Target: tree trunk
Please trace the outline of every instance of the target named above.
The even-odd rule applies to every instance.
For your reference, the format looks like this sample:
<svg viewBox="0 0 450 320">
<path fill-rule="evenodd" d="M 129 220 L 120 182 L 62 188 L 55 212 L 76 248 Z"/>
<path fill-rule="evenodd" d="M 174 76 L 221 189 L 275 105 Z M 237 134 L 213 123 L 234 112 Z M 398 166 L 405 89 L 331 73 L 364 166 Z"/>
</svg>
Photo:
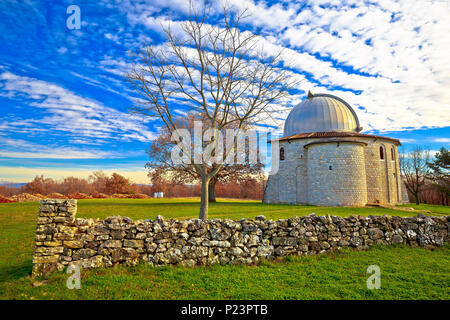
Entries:
<svg viewBox="0 0 450 320">
<path fill-rule="evenodd" d="M 215 188 L 217 180 L 213 178 L 212 178 L 209 183 L 208 191 L 209 195 L 208 202 L 211 203 L 215 203 L 216 201 L 215 192 Z"/>
<path fill-rule="evenodd" d="M 417 192 L 415 192 L 415 201 L 416 205 L 419 205 L 420 203 L 419 197 L 419 193 Z"/>
<path fill-rule="evenodd" d="M 203 220 L 207 220 L 208 218 L 208 212 L 209 186 L 209 181 L 202 177 L 201 196 L 200 210 L 199 215 L 199 219 Z"/>
</svg>

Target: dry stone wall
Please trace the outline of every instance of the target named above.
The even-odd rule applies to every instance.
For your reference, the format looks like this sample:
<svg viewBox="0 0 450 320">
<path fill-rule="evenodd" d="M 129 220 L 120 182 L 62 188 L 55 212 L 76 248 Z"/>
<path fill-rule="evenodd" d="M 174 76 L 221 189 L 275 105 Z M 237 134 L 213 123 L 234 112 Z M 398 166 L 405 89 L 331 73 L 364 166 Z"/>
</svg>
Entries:
<svg viewBox="0 0 450 320">
<path fill-rule="evenodd" d="M 370 216 L 366 217 L 352 216 L 344 218 L 333 216 L 317 216 L 313 215 L 273 221 L 261 216 L 255 218 L 236 221 L 228 219 L 195 220 L 167 220 L 160 216 L 153 220 L 142 220 L 134 221 L 126 217 L 112 216 L 103 220 L 76 218 L 77 200 L 41 200 L 36 233 L 36 247 L 33 262 L 33 276 L 39 276 L 55 270 L 61 270 L 73 263 L 83 268 L 108 267 L 118 263 L 134 265 L 143 260 L 153 265 L 181 265 L 185 266 L 208 265 L 216 263 L 225 264 L 254 264 L 263 258 L 270 259 L 287 255 L 311 255 L 349 247 L 357 249 L 365 249 L 374 244 L 389 244 L 404 243 L 414 246 L 440 246 L 449 239 L 450 216 L 432 217 L 421 215 L 408 218 L 383 216 L 379 217 Z"/>
</svg>

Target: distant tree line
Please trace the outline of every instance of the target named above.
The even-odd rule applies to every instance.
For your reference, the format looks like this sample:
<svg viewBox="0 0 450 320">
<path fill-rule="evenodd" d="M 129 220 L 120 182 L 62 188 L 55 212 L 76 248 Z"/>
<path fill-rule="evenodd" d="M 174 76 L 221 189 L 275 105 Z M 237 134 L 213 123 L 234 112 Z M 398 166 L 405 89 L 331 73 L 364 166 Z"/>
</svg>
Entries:
<svg viewBox="0 0 450 320">
<path fill-rule="evenodd" d="M 108 176 L 101 171 L 95 171 L 87 179 L 75 177 L 67 177 L 59 181 L 42 175 L 37 176 L 31 181 L 20 187 L 17 187 L 12 184 L 0 186 L 0 196 L 9 197 L 23 193 L 37 194 L 47 196 L 56 193 L 67 195 L 81 193 L 95 197 L 102 194 L 110 195 L 117 194 L 144 194 L 152 197 L 155 192 L 164 192 L 164 197 L 199 197 L 201 193 L 201 188 L 199 183 L 193 184 L 186 184 L 170 179 L 166 179 L 162 176 L 151 185 L 140 185 L 132 182 L 128 179 L 117 173 Z M 264 177 L 251 177 L 244 180 L 240 179 L 225 182 L 219 181 L 215 187 L 217 197 L 257 199 L 262 199 L 264 190 Z"/>
<path fill-rule="evenodd" d="M 87 179 L 75 177 L 67 177 L 59 181 L 51 178 L 44 177 L 44 175 L 36 176 L 33 180 L 18 188 L 11 185 L 0 186 L 0 195 L 9 196 L 16 194 L 25 193 L 47 195 L 54 193 L 59 193 L 64 195 L 76 193 L 76 192 L 88 194 L 102 193 L 109 194 L 129 194 L 150 192 L 148 186 L 141 186 L 134 183 L 117 173 L 113 173 L 110 177 L 101 171 L 94 171 Z"/>
<path fill-rule="evenodd" d="M 450 151 L 443 146 L 431 159 L 429 149 L 417 146 L 410 152 L 401 152 L 399 159 L 400 165 L 400 169 L 408 194 L 410 201 L 418 204 L 423 203 L 449 206 L 450 182 Z"/>
</svg>

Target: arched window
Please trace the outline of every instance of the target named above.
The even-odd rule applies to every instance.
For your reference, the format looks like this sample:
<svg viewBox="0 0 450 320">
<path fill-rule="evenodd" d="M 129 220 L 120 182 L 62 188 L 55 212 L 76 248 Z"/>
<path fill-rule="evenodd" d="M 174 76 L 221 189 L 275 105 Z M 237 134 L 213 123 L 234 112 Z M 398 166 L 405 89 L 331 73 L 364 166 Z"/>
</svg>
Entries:
<svg viewBox="0 0 450 320">
<path fill-rule="evenodd" d="M 280 148 L 280 160 L 285 160 L 285 153 L 284 148 Z"/>
<path fill-rule="evenodd" d="M 380 153 L 380 159 L 383 160 L 384 160 L 385 156 L 384 158 L 384 150 L 382 146 L 381 145 L 379 149 Z"/>
<path fill-rule="evenodd" d="M 393 147 L 391 149 L 391 158 L 393 162 L 395 159 L 395 151 Z"/>
</svg>

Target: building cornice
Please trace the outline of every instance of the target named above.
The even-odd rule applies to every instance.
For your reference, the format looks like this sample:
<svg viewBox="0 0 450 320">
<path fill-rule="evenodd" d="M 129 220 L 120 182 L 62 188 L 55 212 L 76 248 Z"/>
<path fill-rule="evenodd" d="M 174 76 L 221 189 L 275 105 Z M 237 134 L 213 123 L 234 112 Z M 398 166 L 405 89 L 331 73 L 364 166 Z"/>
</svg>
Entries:
<svg viewBox="0 0 450 320">
<path fill-rule="evenodd" d="M 312 133 L 302 133 L 277 139 L 276 141 L 287 141 L 289 142 L 293 140 L 303 139 L 330 138 L 370 138 L 378 140 L 386 140 L 392 142 L 398 146 L 402 145 L 401 144 L 400 140 L 393 138 L 387 137 L 361 133 L 357 132 L 316 132 Z"/>
</svg>

